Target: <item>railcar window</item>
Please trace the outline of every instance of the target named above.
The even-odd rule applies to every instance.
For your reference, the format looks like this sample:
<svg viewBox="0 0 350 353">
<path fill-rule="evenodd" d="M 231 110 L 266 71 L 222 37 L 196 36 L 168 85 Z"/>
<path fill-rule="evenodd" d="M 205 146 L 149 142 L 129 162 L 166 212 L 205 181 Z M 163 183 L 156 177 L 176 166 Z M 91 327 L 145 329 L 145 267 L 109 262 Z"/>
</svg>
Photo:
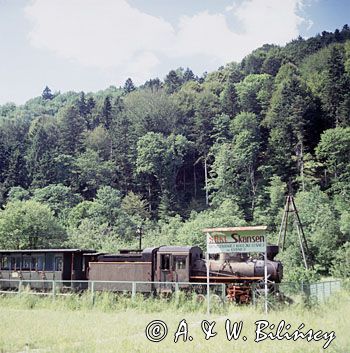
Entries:
<svg viewBox="0 0 350 353">
<path fill-rule="evenodd" d="M 43 256 L 34 256 L 36 257 L 32 257 L 32 270 L 38 271 L 42 271 L 43 269 Z"/>
<path fill-rule="evenodd" d="M 10 269 L 14 271 L 19 271 L 21 268 L 21 258 L 18 256 L 12 256 L 14 257 L 9 258 L 8 263 L 9 261 Z"/>
<path fill-rule="evenodd" d="M 161 269 L 164 270 L 170 270 L 170 255 L 168 254 L 166 255 L 162 255 L 161 258 Z"/>
<path fill-rule="evenodd" d="M 59 257 L 55 257 L 55 269 L 53 270 L 58 271 L 62 271 L 63 269 L 63 259 L 60 255 Z"/>
<path fill-rule="evenodd" d="M 54 255 L 51 253 L 46 253 L 45 256 L 45 270 L 48 271 L 54 271 Z"/>
<path fill-rule="evenodd" d="M 186 257 L 184 256 L 175 256 L 175 266 L 176 270 L 186 269 L 184 268 L 186 268 Z"/>
<path fill-rule="evenodd" d="M 11 264 L 10 269 L 15 271 L 16 269 L 16 258 L 12 257 L 11 260 Z"/>
<path fill-rule="evenodd" d="M 31 258 L 28 256 L 27 256 L 23 257 L 23 259 L 22 270 L 26 270 L 29 271 L 30 269 L 31 262 Z"/>
<path fill-rule="evenodd" d="M 6 257 L 5 255 L 2 259 L 2 269 L 4 270 L 8 270 L 9 268 L 9 263 L 7 255 Z"/>
<path fill-rule="evenodd" d="M 5 255 L 2 261 L 3 267 L 4 270 L 8 270 L 9 268 L 9 258 L 6 256 Z"/>
<path fill-rule="evenodd" d="M 31 266 L 32 270 L 37 270 L 37 258 L 36 257 L 32 257 L 32 262 Z"/>
<path fill-rule="evenodd" d="M 21 266 L 21 259 L 18 255 L 18 257 L 16 257 L 16 263 L 15 261 L 16 270 L 20 270 Z"/>
<path fill-rule="evenodd" d="M 3 257 L 0 257 L 0 270 L 4 270 L 4 268 Z"/>
<path fill-rule="evenodd" d="M 37 266 L 37 270 L 40 271 L 44 270 L 44 256 L 39 256 L 38 259 Z"/>
</svg>

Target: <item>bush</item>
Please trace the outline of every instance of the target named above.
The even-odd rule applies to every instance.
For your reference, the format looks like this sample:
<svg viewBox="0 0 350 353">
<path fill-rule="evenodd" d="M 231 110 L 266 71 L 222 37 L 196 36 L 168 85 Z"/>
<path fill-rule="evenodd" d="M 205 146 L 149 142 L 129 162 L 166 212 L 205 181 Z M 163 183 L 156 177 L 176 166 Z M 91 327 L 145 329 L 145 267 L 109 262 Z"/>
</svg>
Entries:
<svg viewBox="0 0 350 353">
<path fill-rule="evenodd" d="M 333 262 L 331 272 L 334 277 L 344 278 L 345 279 L 350 278 L 350 242 L 346 242 L 336 253 L 336 256 L 334 261 Z"/>
</svg>

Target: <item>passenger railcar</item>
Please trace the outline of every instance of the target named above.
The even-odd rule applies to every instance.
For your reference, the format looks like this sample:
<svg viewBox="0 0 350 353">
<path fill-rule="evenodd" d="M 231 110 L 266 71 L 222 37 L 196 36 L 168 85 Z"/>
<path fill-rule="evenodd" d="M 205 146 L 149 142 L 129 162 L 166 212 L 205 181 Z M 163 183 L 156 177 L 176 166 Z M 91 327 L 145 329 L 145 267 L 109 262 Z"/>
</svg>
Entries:
<svg viewBox="0 0 350 353">
<path fill-rule="evenodd" d="M 0 289 L 10 289 L 18 287 L 18 280 L 24 281 L 30 281 L 32 288 L 39 289 L 46 289 L 50 287 L 50 283 L 44 283 L 43 280 L 51 281 L 49 280 L 64 281 L 64 286 L 71 286 L 72 281 L 86 280 L 86 272 L 88 267 L 88 263 L 94 258 L 91 254 L 96 252 L 92 250 L 70 249 L 38 249 L 34 250 L 0 250 Z"/>
</svg>

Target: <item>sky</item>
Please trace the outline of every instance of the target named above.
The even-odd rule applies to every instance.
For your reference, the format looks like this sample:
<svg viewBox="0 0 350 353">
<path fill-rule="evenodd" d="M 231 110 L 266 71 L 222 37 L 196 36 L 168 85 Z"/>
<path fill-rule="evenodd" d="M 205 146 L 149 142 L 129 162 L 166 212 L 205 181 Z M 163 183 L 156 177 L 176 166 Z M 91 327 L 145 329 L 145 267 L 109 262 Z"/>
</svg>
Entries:
<svg viewBox="0 0 350 353">
<path fill-rule="evenodd" d="M 171 69 L 190 67 L 196 75 L 215 70 L 228 62 L 239 61 L 253 50 L 266 43 L 283 45 L 300 35 L 307 38 L 323 31 L 333 31 L 350 22 L 350 0 L 344 0 L 0 0 L 0 104 L 11 102 L 22 104 L 29 99 L 41 94 L 47 84 L 53 92 L 79 91 L 97 91 L 113 85 L 120 87 L 129 76 L 138 85 L 153 77 L 163 79 Z"/>
</svg>

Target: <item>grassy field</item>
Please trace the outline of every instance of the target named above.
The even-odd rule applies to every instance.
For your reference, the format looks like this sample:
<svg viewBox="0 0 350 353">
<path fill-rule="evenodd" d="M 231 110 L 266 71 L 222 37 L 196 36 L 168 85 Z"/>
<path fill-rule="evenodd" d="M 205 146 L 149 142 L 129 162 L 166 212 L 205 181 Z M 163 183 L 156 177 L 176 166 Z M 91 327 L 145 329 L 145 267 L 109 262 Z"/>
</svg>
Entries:
<svg viewBox="0 0 350 353">
<path fill-rule="evenodd" d="M 325 304 L 308 308 L 301 304 L 271 312 L 266 317 L 262 312 L 251 307 L 243 307 L 231 306 L 225 309 L 219 309 L 208 318 L 205 313 L 205 307 L 201 307 L 193 301 L 186 304 L 169 302 L 162 300 L 144 300 L 138 297 L 133 303 L 127 298 L 116 299 L 106 295 L 98 296 L 93 307 L 89 296 L 65 298 L 58 298 L 54 301 L 50 298 L 42 298 L 24 293 L 20 296 L 0 296 L 0 352 L 119 352 L 123 353 L 130 352 L 194 352 L 277 353 L 318 353 L 322 352 L 343 353 L 350 353 L 350 298 L 348 294 L 343 293 Z M 309 330 L 335 331 L 336 337 L 325 351 L 322 347 L 326 340 L 308 342 L 304 340 L 293 341 L 268 339 L 263 342 L 255 343 L 255 321 L 267 319 L 276 326 L 282 319 L 291 325 L 290 334 L 302 323 L 306 324 L 302 332 Z M 167 324 L 168 334 L 161 342 L 155 343 L 148 340 L 145 334 L 145 328 L 152 320 L 162 320 Z M 243 321 L 242 333 L 238 340 L 228 341 L 226 337 L 225 322 L 228 318 L 233 322 Z M 186 320 L 189 334 L 194 340 L 184 342 L 181 335 L 178 343 L 174 343 L 174 335 L 182 318 Z M 213 331 L 218 333 L 215 337 L 205 340 L 201 325 L 202 320 L 216 321 Z M 267 334 L 276 330 L 266 330 Z M 247 336 L 246 342 L 242 336 Z"/>
</svg>

